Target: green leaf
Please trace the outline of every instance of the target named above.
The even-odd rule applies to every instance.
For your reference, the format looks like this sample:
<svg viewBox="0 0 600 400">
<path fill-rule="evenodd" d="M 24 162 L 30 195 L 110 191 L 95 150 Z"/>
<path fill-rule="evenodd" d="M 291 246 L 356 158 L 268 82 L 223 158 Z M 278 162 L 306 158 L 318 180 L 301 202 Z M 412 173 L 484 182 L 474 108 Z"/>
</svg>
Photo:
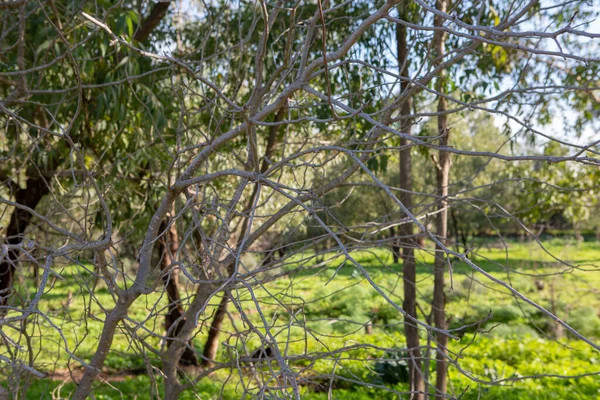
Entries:
<svg viewBox="0 0 600 400">
<path fill-rule="evenodd" d="M 36 55 L 38 55 L 43 51 L 48 49 L 53 44 L 54 40 L 55 39 L 49 39 L 45 41 L 36 49 Z"/>
<path fill-rule="evenodd" d="M 115 68 L 115 70 L 118 69 L 124 65 L 129 61 L 129 56 L 125 56 L 117 65 Z"/>
<path fill-rule="evenodd" d="M 127 29 L 128 37 L 131 38 L 133 37 L 134 31 L 134 25 L 132 19 L 131 20 L 130 16 L 126 16 L 125 19 L 127 25 Z"/>
</svg>

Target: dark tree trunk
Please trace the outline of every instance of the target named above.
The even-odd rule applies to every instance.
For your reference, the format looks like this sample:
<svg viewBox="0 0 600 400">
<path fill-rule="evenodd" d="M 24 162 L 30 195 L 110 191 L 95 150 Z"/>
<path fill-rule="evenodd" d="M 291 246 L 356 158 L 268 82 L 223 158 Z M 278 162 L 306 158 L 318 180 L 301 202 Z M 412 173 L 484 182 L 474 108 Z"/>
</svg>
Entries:
<svg viewBox="0 0 600 400">
<path fill-rule="evenodd" d="M 204 348 L 203 355 L 202 366 L 208 368 L 212 367 L 218 352 L 219 342 L 218 338 L 227 312 L 227 308 L 229 301 L 229 294 L 225 291 L 214 316 Z"/>
<path fill-rule="evenodd" d="M 178 271 L 173 269 L 169 270 L 173 265 L 174 258 L 178 250 L 179 242 L 176 227 L 174 221 L 169 228 L 164 221 L 161 225 L 160 231 L 165 233 L 158 242 L 158 246 L 161 257 L 161 269 L 163 282 L 166 290 L 169 304 L 167 313 L 165 317 L 165 328 L 168 333 L 167 338 L 171 339 L 177 336 L 183 324 L 184 312 L 180 302 L 179 284 Z M 179 361 L 179 365 L 190 366 L 198 366 L 199 364 L 195 351 L 193 350 L 193 345 L 190 341 Z M 169 347 L 173 340 L 169 340 L 167 344 Z"/>
<path fill-rule="evenodd" d="M 404 297 L 403 308 L 408 315 L 416 320 L 417 316 L 416 266 L 414 254 L 415 243 L 413 226 L 411 222 L 399 226 L 402 243 L 403 277 Z M 419 331 L 416 322 L 406 319 L 404 326 L 409 358 L 409 371 L 410 389 L 412 393 L 410 398 L 414 400 L 423 400 L 425 393 L 425 383 L 423 378 L 422 359 L 420 345 Z M 399 185 L 402 190 L 399 199 L 407 209 L 411 210 L 413 201 L 412 196 L 412 170 L 411 149 L 407 139 L 401 137 L 400 146 L 400 180 Z M 402 92 L 406 91 L 408 84 L 408 70 L 409 64 L 406 26 L 396 25 L 397 53 L 400 75 L 406 78 L 401 83 Z M 403 118 L 402 132 L 410 135 L 412 130 L 411 107 L 411 99 L 407 97 L 401 105 L 400 114 Z M 404 10 L 399 8 L 400 14 L 405 14 Z"/>
<path fill-rule="evenodd" d="M 395 230 L 393 226 L 390 229 L 391 246 L 393 257 L 393 263 L 396 264 L 399 262 L 400 248 L 399 244 L 398 246 L 398 241 L 395 237 Z"/>
<path fill-rule="evenodd" d="M 134 39 L 139 42 L 143 42 L 147 39 L 167 13 L 170 3 L 170 2 L 163 1 L 155 4 L 153 7 L 151 12 L 146 18 L 138 29 L 134 36 Z"/>
<path fill-rule="evenodd" d="M 439 150 L 439 159 L 436 163 L 436 192 L 438 199 L 436 222 L 436 234 L 438 239 L 446 245 L 448 222 L 448 191 L 450 164 L 450 153 L 444 150 Z M 447 322 L 445 312 L 445 290 L 444 286 L 446 262 L 445 251 L 440 245 L 436 244 L 434 268 L 434 292 L 432 308 L 435 326 L 442 330 L 447 330 Z M 437 347 L 436 358 L 436 398 L 443 399 L 447 391 L 447 351 L 448 335 L 437 331 L 436 336 Z M 447 117 L 445 113 L 447 108 L 446 99 L 442 96 L 438 96 L 438 134 L 440 138 L 440 147 L 448 146 L 449 134 L 447 126 Z M 445 51 L 445 35 L 443 31 L 435 31 L 433 43 L 433 48 L 436 64 L 440 64 Z M 436 84 L 436 91 L 442 94 L 444 90 L 446 73 L 441 72 Z M 442 12 L 446 12 L 447 6 L 447 0 L 436 0 L 436 8 Z M 445 21 L 437 14 L 434 18 L 434 25 L 439 27 Z"/>
<path fill-rule="evenodd" d="M 15 202 L 19 204 L 30 208 L 35 209 L 42 198 L 49 193 L 49 187 L 43 177 L 36 173 L 36 175 L 27 179 L 27 187 L 23 190 L 14 183 L 14 190 Z M 9 250 L 7 256 L 0 263 L 0 306 L 6 306 L 13 286 L 13 280 L 16 267 L 19 257 L 19 250 L 14 248 Z M 24 234 L 32 219 L 32 214 L 25 210 L 19 208 L 15 208 L 11 216 L 6 232 L 5 243 L 11 245 L 18 245 L 22 242 Z M 7 309 L 1 308 L 0 315 L 5 315 Z"/>
</svg>

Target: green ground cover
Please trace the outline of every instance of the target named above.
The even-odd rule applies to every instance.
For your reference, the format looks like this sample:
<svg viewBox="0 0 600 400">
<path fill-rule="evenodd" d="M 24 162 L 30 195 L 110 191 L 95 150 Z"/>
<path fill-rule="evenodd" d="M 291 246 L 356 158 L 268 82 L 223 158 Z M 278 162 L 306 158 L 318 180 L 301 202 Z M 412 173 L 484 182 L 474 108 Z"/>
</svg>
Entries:
<svg viewBox="0 0 600 400">
<path fill-rule="evenodd" d="M 596 399 L 600 396 L 600 368 L 600 354 L 588 345 L 574 339 L 568 331 L 557 329 L 555 323 L 534 307 L 514 298 L 509 292 L 459 262 L 453 262 L 452 287 L 447 294 L 447 307 L 451 328 L 470 327 L 455 334 L 460 338 L 449 342 L 457 365 L 450 369 L 451 390 L 464 399 Z M 332 397 L 340 399 L 399 398 L 385 389 L 406 390 L 406 384 L 385 378 L 380 359 L 393 357 L 385 348 L 402 348 L 404 344 L 402 318 L 395 308 L 385 302 L 355 267 L 339 258 L 328 260 L 318 270 L 306 265 L 307 269 L 274 281 L 255 291 L 254 296 L 281 343 L 281 350 L 290 355 L 313 354 L 347 346 L 366 344 L 371 345 L 314 361 L 292 361 L 291 366 L 307 382 L 301 388 L 303 398 L 327 400 L 332 370 L 341 377 L 332 384 Z M 600 271 L 600 243 L 560 240 L 544 241 L 544 247 L 556 257 L 569 262 L 572 266 L 561 264 L 536 244 L 510 242 L 507 249 L 492 242 L 481 242 L 471 257 L 482 268 L 507 282 L 534 301 L 557 314 L 580 332 L 596 342 L 600 339 Z M 44 297 L 40 307 L 63 332 L 64 338 L 48 322 L 41 319 L 30 325 L 31 347 L 36 348 L 35 367 L 50 374 L 79 366 L 65 351 L 65 340 L 71 353 L 87 361 L 93 354 L 101 328 L 102 308 L 110 309 L 113 301 L 108 291 L 100 286 L 95 300 L 78 290 L 94 283 L 82 267 L 68 266 L 60 273 L 65 279 L 55 281 L 53 290 Z M 153 381 L 147 373 L 139 374 L 147 362 L 159 366 L 158 358 L 130 337 L 136 335 L 158 349 L 162 342 L 147 331 L 161 332 L 166 302 L 158 292 L 137 301 L 129 314 L 131 321 L 118 333 L 106 363 L 106 373 L 115 380 L 99 385 L 95 393 L 97 399 L 150 399 L 153 386 L 160 392 L 160 377 Z M 401 265 L 393 264 L 391 254 L 382 249 L 352 253 L 372 279 L 396 304 L 402 304 Z M 223 370 L 200 382 L 194 391 L 186 392 L 182 398 L 240 398 L 243 392 L 237 373 Z M 432 254 L 428 249 L 417 251 L 419 304 L 424 315 L 428 315 L 432 291 Z M 33 382 L 26 398 L 34 399 L 68 398 L 74 384 L 54 379 L 41 379 Z M 252 322 L 261 325 L 255 302 L 248 292 L 239 292 L 240 301 Z M 229 350 L 244 351 L 238 336 L 225 333 L 222 337 Z M 244 325 L 237 316 L 224 327 L 229 332 Z M 207 331 L 206 327 L 193 341 L 201 350 Z M 251 336 L 245 348 L 254 349 L 259 343 L 257 336 Z M 373 333 L 365 334 L 364 323 L 374 321 Z M 23 283 L 20 292 L 31 296 L 32 288 Z M 298 257 L 285 268 L 291 269 L 299 265 Z M 97 318 L 82 319 L 86 309 Z M 7 331 L 9 335 L 22 343 L 25 339 Z M 221 350 L 220 357 L 226 361 L 229 352 Z M 574 376 L 569 379 L 558 379 L 552 375 Z M 132 322 L 146 321 L 143 329 Z M 124 378 L 116 378 L 122 372 L 131 373 Z M 487 382 L 505 380 L 494 386 Z M 287 347 L 285 337 L 292 338 Z"/>
</svg>

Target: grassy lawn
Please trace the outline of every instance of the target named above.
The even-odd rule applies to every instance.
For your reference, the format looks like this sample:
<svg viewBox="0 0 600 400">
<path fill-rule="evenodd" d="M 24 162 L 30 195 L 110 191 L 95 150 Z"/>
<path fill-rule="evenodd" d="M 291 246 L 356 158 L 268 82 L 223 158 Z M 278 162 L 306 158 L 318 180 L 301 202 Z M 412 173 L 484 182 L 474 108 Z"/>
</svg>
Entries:
<svg viewBox="0 0 600 400">
<path fill-rule="evenodd" d="M 384 300 L 353 265 L 339 257 L 324 261 L 324 267 L 312 267 L 312 260 L 305 270 L 274 281 L 255 291 L 253 297 L 247 292 L 238 293 L 240 303 L 255 326 L 264 326 L 257 310 L 259 306 L 279 343 L 281 351 L 288 355 L 312 354 L 358 344 L 372 345 L 314 361 L 291 361 L 291 368 L 310 384 L 302 385 L 302 398 L 328 399 L 329 378 L 323 376 L 334 372 L 341 377 L 334 383 L 333 399 L 399 398 L 384 387 L 406 390 L 405 383 L 392 383 L 380 375 L 376 358 L 390 357 L 382 348 L 404 347 L 402 319 L 398 311 Z M 600 398 L 600 377 L 592 374 L 600 371 L 600 354 L 588 345 L 578 341 L 535 308 L 513 297 L 510 292 L 458 262 L 453 262 L 452 287 L 447 293 L 447 308 L 451 328 L 470 327 L 454 334 L 459 338 L 450 341 L 450 348 L 457 365 L 450 369 L 451 387 L 457 397 L 463 393 L 463 399 L 595 399 Z M 536 244 L 510 242 L 507 248 L 482 242 L 471 258 L 481 267 L 542 306 L 554 312 L 582 334 L 595 341 L 600 340 L 600 271 L 600 243 L 553 240 L 542 243 L 548 252 L 572 265 L 561 264 Z M 51 322 L 62 330 L 64 338 L 41 316 L 27 328 L 34 351 L 36 368 L 49 374 L 79 366 L 65 351 L 65 343 L 75 357 L 88 361 L 93 354 L 101 328 L 102 308 L 111 309 L 113 301 L 107 289 L 99 285 L 94 299 L 79 286 L 95 284 L 83 267 L 66 266 L 51 292 L 44 297 L 39 309 L 51 316 Z M 127 328 L 118 332 L 105 366 L 110 382 L 99 385 L 95 398 L 112 399 L 150 399 L 153 386 L 160 392 L 160 378 L 152 380 L 147 373 L 117 377 L 119 372 L 143 372 L 146 361 L 159 366 L 157 357 L 131 337 L 142 338 L 153 347 L 160 348 L 162 342 L 150 332 L 162 333 L 166 301 L 159 292 L 138 299 L 130 313 Z M 375 283 L 397 304 L 402 305 L 402 266 L 392 263 L 391 254 L 383 249 L 353 253 Z M 236 372 L 223 370 L 200 382 L 194 392 L 186 392 L 182 398 L 240 398 L 243 388 Z M 252 350 L 260 344 L 257 335 L 250 335 L 246 343 L 236 332 L 247 328 L 237 313 L 232 313 L 233 319 L 227 321 L 220 356 L 225 361 L 232 351 Z M 423 314 L 428 317 L 432 291 L 432 253 L 426 249 L 417 251 L 419 303 Z M 53 396 L 67 398 L 75 386 L 55 379 L 41 379 L 33 382 L 26 398 L 49 399 Z M 208 330 L 206 326 L 193 340 L 198 349 L 202 348 Z M 5 327 L 5 333 L 22 345 L 27 338 Z M 365 334 L 364 324 L 371 319 L 375 322 L 372 334 Z M 20 291 L 23 296 L 31 295 L 33 289 L 23 284 Z M 551 375 L 586 376 L 570 379 L 557 379 Z M 489 380 L 507 380 L 497 385 L 488 385 Z M 297 257 L 286 268 L 301 264 Z M 86 310 L 96 318 L 83 319 Z M 370 387 L 362 387 L 357 382 L 369 383 Z M 220 301 L 212 298 L 213 308 Z M 428 340 L 423 332 L 422 344 Z"/>
</svg>

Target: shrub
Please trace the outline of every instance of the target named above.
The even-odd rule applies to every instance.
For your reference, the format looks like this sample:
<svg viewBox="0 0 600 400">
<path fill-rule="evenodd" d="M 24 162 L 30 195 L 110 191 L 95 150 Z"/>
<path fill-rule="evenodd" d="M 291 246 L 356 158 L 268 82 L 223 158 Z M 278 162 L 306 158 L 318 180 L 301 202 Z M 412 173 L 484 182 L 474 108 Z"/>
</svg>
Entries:
<svg viewBox="0 0 600 400">
<path fill-rule="evenodd" d="M 492 311 L 492 321 L 502 323 L 506 323 L 517 320 L 523 316 L 523 312 L 520 308 L 516 306 L 509 305 L 502 307 L 494 308 Z"/>
<path fill-rule="evenodd" d="M 504 323 L 497 324 L 493 322 L 488 324 L 483 328 L 486 330 L 492 329 L 490 335 L 494 337 L 513 338 L 519 338 L 528 337 L 535 338 L 539 337 L 539 333 L 536 329 L 524 324 L 511 325 Z"/>
<path fill-rule="evenodd" d="M 570 312 L 567 321 L 574 329 L 585 336 L 600 337 L 600 319 L 596 313 L 595 309 L 591 307 L 585 307 L 574 310 Z"/>
<path fill-rule="evenodd" d="M 306 305 L 305 312 L 308 317 L 313 316 L 334 318 L 338 318 L 343 315 L 353 317 L 357 317 L 366 315 L 368 310 L 368 306 L 371 301 L 372 295 L 367 288 L 360 285 L 355 285 L 346 289 L 338 291 L 330 295 L 328 291 L 320 290 L 315 297 L 316 300 Z"/>
<path fill-rule="evenodd" d="M 405 383 L 409 381 L 408 365 L 406 359 L 408 358 L 408 354 L 403 351 L 387 352 L 383 360 L 375 363 L 374 368 L 377 375 L 376 380 L 379 380 L 387 384 L 392 384 Z"/>
</svg>

